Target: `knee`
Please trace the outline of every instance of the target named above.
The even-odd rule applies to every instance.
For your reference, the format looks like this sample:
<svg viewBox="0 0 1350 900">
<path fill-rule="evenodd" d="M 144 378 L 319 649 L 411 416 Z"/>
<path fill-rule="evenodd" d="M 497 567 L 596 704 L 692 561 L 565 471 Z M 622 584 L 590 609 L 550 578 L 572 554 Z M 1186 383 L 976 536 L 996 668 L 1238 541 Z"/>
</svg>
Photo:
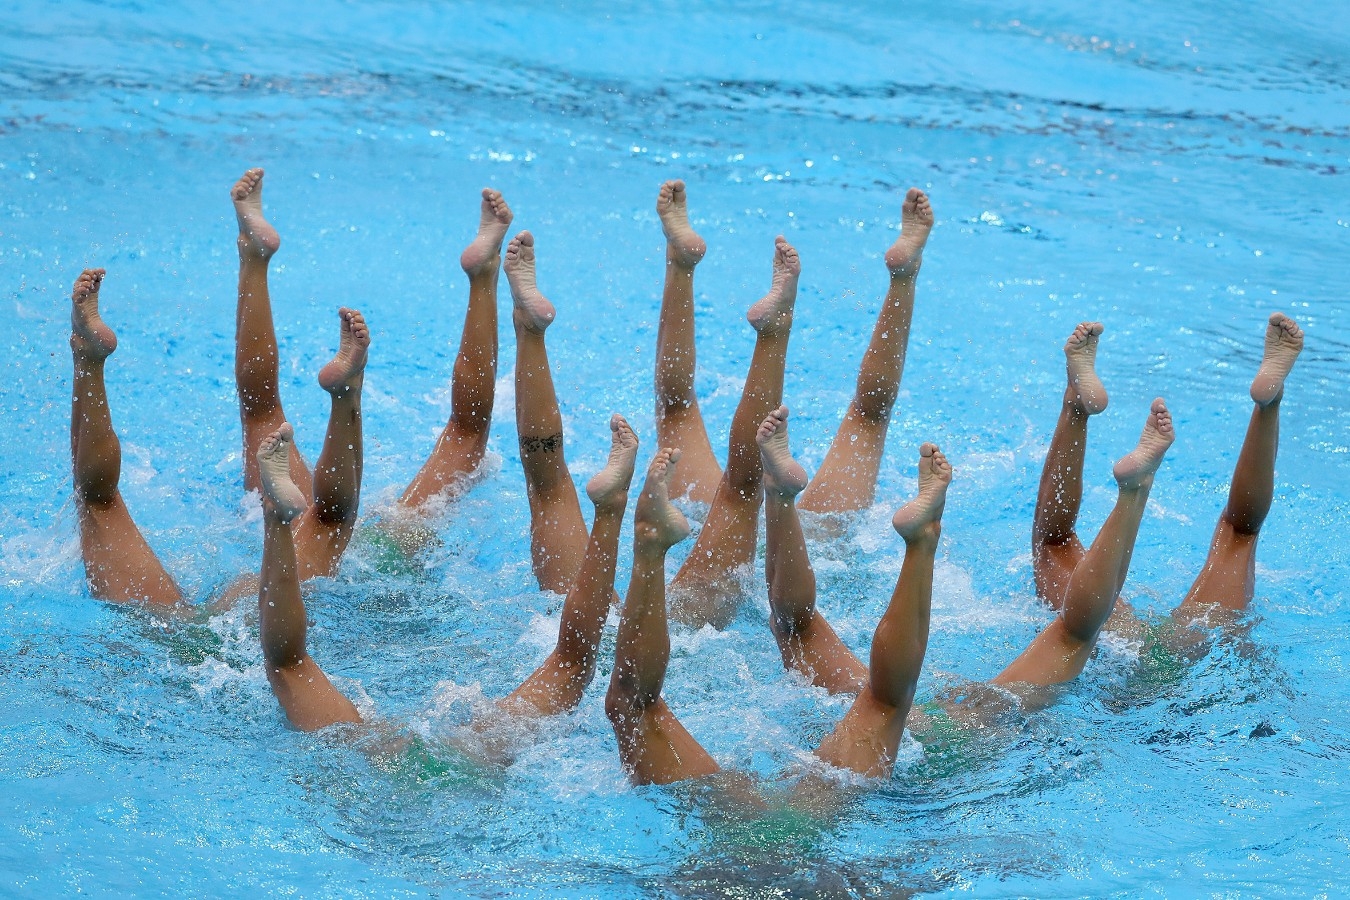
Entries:
<svg viewBox="0 0 1350 900">
<path fill-rule="evenodd" d="M 99 509 L 107 509 L 114 505 L 119 495 L 119 490 L 116 484 L 90 483 L 82 483 L 77 480 L 75 490 L 77 501 L 86 508 Z"/>
<path fill-rule="evenodd" d="M 898 387 L 890 385 L 859 389 L 852 403 L 853 409 L 858 417 L 869 423 L 880 424 L 888 422 L 898 396 Z"/>
</svg>

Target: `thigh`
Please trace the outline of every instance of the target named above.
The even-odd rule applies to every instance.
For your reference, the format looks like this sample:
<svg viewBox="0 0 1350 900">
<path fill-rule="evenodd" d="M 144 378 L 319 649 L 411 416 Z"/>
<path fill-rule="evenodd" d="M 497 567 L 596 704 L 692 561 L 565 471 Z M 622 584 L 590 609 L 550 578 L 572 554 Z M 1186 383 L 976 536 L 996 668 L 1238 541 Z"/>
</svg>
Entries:
<svg viewBox="0 0 1350 900">
<path fill-rule="evenodd" d="M 656 425 L 658 446 L 681 449 L 682 455 L 671 481 L 670 492 L 673 497 L 689 497 L 697 502 L 712 503 L 723 474 L 711 447 L 707 431 L 698 404 L 695 400 L 688 408 L 667 409 L 658 415 Z"/>
<path fill-rule="evenodd" d="M 1037 595 L 1042 601 L 1056 610 L 1062 609 L 1070 579 L 1075 569 L 1085 554 L 1085 549 L 1076 534 L 1067 541 L 1055 544 L 1043 543 L 1034 544 L 1032 552 L 1033 571 Z"/>
<path fill-rule="evenodd" d="M 260 489 L 256 453 L 263 440 L 281 427 L 286 421 L 284 411 L 279 406 L 264 413 L 252 414 L 241 414 L 245 456 L 244 460 L 245 490 Z M 291 478 L 309 502 L 313 500 L 312 473 L 299 451 L 296 443 L 292 442 L 289 459 Z"/>
<path fill-rule="evenodd" d="M 1189 590 L 1179 610 L 1199 610 L 1216 604 L 1232 610 L 1244 610 L 1254 596 L 1255 578 L 1254 566 L 1257 541 L 1256 535 L 1238 533 L 1229 523 L 1219 520 L 1204 566 Z"/>
<path fill-rule="evenodd" d="M 664 784 L 712 775 L 721 769 L 710 755 L 683 726 L 662 699 L 658 699 L 630 725 L 615 726 L 622 761 L 638 784 Z"/>
<path fill-rule="evenodd" d="M 341 557 L 349 543 L 355 527 L 355 519 L 338 523 L 323 522 L 315 513 L 315 508 L 312 504 L 295 522 L 293 528 L 298 574 L 301 581 L 315 577 L 332 577 L 336 574 Z"/>
<path fill-rule="evenodd" d="M 541 588 L 564 594 L 571 588 L 584 560 L 589 537 L 574 486 L 569 480 L 556 490 L 541 491 L 531 496 L 531 546 L 533 567 Z"/>
<path fill-rule="evenodd" d="M 119 491 L 107 506 L 81 505 L 79 512 L 81 544 L 87 579 L 92 593 L 99 599 L 122 602 L 139 601 L 168 605 L 181 601 L 181 593 L 135 525 Z"/>
</svg>

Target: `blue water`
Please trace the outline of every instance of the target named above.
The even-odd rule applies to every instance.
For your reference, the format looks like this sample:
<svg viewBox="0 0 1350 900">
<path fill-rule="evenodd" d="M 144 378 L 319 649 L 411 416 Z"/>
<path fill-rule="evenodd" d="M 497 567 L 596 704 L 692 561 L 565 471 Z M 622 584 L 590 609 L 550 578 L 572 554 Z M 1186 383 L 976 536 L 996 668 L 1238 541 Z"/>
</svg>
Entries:
<svg viewBox="0 0 1350 900">
<path fill-rule="evenodd" d="M 142 4 L 4 3 L 0 45 L 0 283 L 9 325 L 0 357 L 0 667 L 0 892 L 7 895 L 592 896 L 891 896 L 910 890 L 993 896 L 1340 896 L 1350 855 L 1350 561 L 1343 533 L 1350 509 L 1350 309 L 1344 296 L 1350 245 L 1350 14 L 1342 4 L 1170 2 L 912 5 L 653 3 L 637 13 L 578 3 L 544 9 L 471 3 Z M 244 608 L 183 626 L 92 600 L 83 584 L 68 468 L 68 288 L 82 266 L 107 266 L 104 311 L 122 341 L 107 375 L 124 457 L 122 491 L 152 546 L 198 605 L 260 557 L 260 515 L 242 489 L 232 368 L 235 255 L 228 187 L 248 165 L 267 167 L 267 207 L 285 242 L 271 273 L 287 410 L 312 460 L 327 412 L 313 375 L 332 350 L 338 304 L 362 307 L 375 334 L 366 388 L 366 517 L 385 509 L 415 472 L 448 414 L 448 378 L 467 289 L 456 258 L 475 227 L 477 189 L 495 185 L 539 239 L 540 285 L 560 309 L 549 339 L 577 481 L 602 465 L 609 412 L 626 412 L 651 448 L 651 379 L 663 246 L 652 206 L 661 179 L 683 177 L 710 254 L 698 271 L 699 389 L 719 453 L 752 345 L 742 312 L 766 285 L 772 237 L 782 231 L 800 248 L 805 270 L 785 389 L 803 462 L 818 465 L 842 411 L 884 284 L 880 255 L 892 239 L 905 186 L 928 189 L 939 219 L 926 255 L 905 380 L 877 497 L 848 534 L 814 547 L 823 609 L 848 644 L 863 651 L 900 565 L 889 509 L 912 488 L 913 447 L 938 439 L 959 469 L 947 509 L 922 696 L 958 678 L 990 678 L 1050 619 L 1032 595 L 1028 537 L 1037 476 L 1062 389 L 1062 339 L 1081 318 L 1107 322 L 1100 364 L 1113 404 L 1092 426 L 1083 526 L 1090 535 L 1112 502 L 1109 462 L 1134 443 L 1150 398 L 1168 397 L 1180 436 L 1154 488 L 1126 593 L 1157 616 L 1177 603 L 1201 563 L 1243 432 L 1265 315 L 1278 308 L 1298 318 L 1309 336 L 1285 398 L 1275 507 L 1263 533 L 1250 630 L 1185 670 L 1141 677 L 1138 647 L 1112 639 L 1058 705 L 977 739 L 955 762 L 907 743 L 893 779 L 853 793 L 830 818 L 747 823 L 688 792 L 628 787 L 601 704 L 609 659 L 579 710 L 519 739 L 519 760 L 504 769 L 471 765 L 454 748 L 470 715 L 531 672 L 553 640 L 561 601 L 534 588 L 512 414 L 513 335 L 504 327 L 490 477 L 436 523 L 443 544 L 400 571 L 358 536 L 337 578 L 310 585 L 311 651 L 366 713 L 422 741 L 422 752 L 374 759 L 339 735 L 288 731 L 262 673 L 255 625 Z M 801 760 L 846 707 L 782 672 L 760 591 L 728 631 L 675 632 L 667 698 L 722 765 L 773 776 Z"/>
</svg>

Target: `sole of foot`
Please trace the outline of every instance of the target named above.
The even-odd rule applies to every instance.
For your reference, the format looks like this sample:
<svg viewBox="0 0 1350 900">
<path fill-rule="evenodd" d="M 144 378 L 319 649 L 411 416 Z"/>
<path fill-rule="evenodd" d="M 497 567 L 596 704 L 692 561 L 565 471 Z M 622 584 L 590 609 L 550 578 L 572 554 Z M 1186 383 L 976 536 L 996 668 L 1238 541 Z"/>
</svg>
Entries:
<svg viewBox="0 0 1350 900">
<path fill-rule="evenodd" d="M 321 369 L 318 378 L 321 387 L 331 393 L 344 392 L 352 389 L 358 385 L 366 365 L 371 338 L 368 326 L 360 311 L 343 307 L 339 309 L 340 327 L 339 348 L 334 358 Z"/>
<path fill-rule="evenodd" d="M 805 470 L 790 454 L 787 425 L 790 413 L 785 404 L 769 414 L 757 430 L 756 441 L 761 454 L 765 492 L 786 498 L 800 494 L 809 483 Z"/>
<path fill-rule="evenodd" d="M 1113 474 L 1121 488 L 1133 488 L 1141 486 L 1158 470 L 1165 455 L 1175 438 L 1175 434 L 1171 414 L 1162 398 L 1157 398 L 1153 402 L 1137 447 L 1116 463 L 1113 469 Z"/>
<path fill-rule="evenodd" d="M 903 506 L 893 515 L 892 524 L 897 533 L 907 541 L 923 537 L 936 537 L 940 531 L 941 518 L 945 504 L 945 496 L 953 476 L 953 469 L 937 444 L 925 443 L 920 448 L 920 456 L 918 466 L 918 489 L 916 498 Z"/>
<path fill-rule="evenodd" d="M 671 503 L 669 495 L 669 482 L 680 456 L 679 449 L 663 448 L 655 456 L 649 466 L 644 486 L 638 500 L 634 522 L 635 536 L 640 543 L 653 544 L 664 550 L 685 539 L 690 533 L 690 527 L 684 515 Z"/>
<path fill-rule="evenodd" d="M 747 313 L 747 320 L 758 333 L 773 333 L 790 329 L 791 325 L 801 267 L 798 251 L 780 234 L 776 239 L 771 286 L 769 292 L 752 306 Z"/>
<path fill-rule="evenodd" d="M 1075 402 L 1085 410 L 1088 415 L 1094 415 L 1106 409 L 1109 397 L 1095 370 L 1095 357 L 1104 327 L 1101 322 L 1083 322 L 1077 326 L 1064 345 L 1069 390 L 1073 393 Z"/>
<path fill-rule="evenodd" d="M 660 187 L 656 204 L 656 209 L 668 247 L 668 259 L 677 265 L 687 268 L 694 268 L 706 254 L 706 243 L 692 228 L 688 216 L 686 184 L 681 180 L 669 180 Z"/>
<path fill-rule="evenodd" d="M 616 504 L 625 503 L 634 472 L 639 441 L 630 425 L 624 417 L 616 413 L 611 418 L 610 424 L 612 443 L 607 465 L 586 483 L 586 494 L 597 508 L 610 503 Z"/>
<path fill-rule="evenodd" d="M 1268 406 L 1282 395 L 1284 383 L 1303 347 L 1305 334 L 1292 318 L 1277 312 L 1269 317 L 1265 339 L 1263 360 L 1250 389 L 1251 399 L 1260 406 Z"/>
<path fill-rule="evenodd" d="M 280 247 L 280 238 L 278 232 L 264 217 L 262 203 L 262 184 L 264 173 L 263 168 L 253 168 L 246 171 L 231 189 L 231 196 L 237 216 L 239 231 L 238 245 L 241 256 L 264 260 L 269 259 Z"/>
<path fill-rule="evenodd" d="M 107 273 L 103 268 L 84 269 L 72 288 L 72 346 L 76 351 L 89 358 L 102 359 L 112 354 L 117 346 L 117 338 L 112 329 L 102 320 L 98 304 L 102 280 Z"/>
<path fill-rule="evenodd" d="M 929 199 L 923 191 L 917 188 L 910 188 L 902 204 L 902 226 L 901 235 L 887 251 L 884 260 L 892 276 L 910 278 L 916 276 L 922 261 L 922 253 L 934 223 L 934 216 Z"/>
<path fill-rule="evenodd" d="M 486 187 L 482 192 L 479 229 L 474 239 L 463 252 L 460 259 L 461 268 L 472 278 L 494 267 L 509 226 L 514 215 L 500 192 Z"/>
<path fill-rule="evenodd" d="M 556 317 L 556 310 L 538 289 L 536 279 L 535 240 L 530 231 L 522 231 L 513 238 L 507 248 L 503 266 L 506 272 L 513 300 L 513 322 L 528 332 L 542 334 Z"/>
<path fill-rule="evenodd" d="M 270 514 L 283 523 L 288 523 L 305 510 L 307 505 L 303 494 L 293 481 L 290 474 L 290 450 L 293 440 L 293 427 L 288 423 L 284 423 L 281 427 L 263 440 L 257 452 L 257 459 L 265 510 L 270 506 Z"/>
</svg>

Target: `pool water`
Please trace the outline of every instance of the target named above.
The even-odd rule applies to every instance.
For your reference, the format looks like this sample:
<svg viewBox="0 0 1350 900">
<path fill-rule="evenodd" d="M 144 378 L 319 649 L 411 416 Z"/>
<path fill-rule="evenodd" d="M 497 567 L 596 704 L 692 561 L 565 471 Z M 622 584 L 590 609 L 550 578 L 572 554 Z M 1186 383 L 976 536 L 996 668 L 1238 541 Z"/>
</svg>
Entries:
<svg viewBox="0 0 1350 900">
<path fill-rule="evenodd" d="M 1343 535 L 1350 508 L 1350 312 L 1345 293 L 1350 230 L 1350 7 L 1312 3 L 1035 3 L 1017 11 L 969 0 L 943 4 L 654 2 L 633 13 L 582 2 L 539 9 L 470 3 L 268 4 L 20 3 L 7 4 L 0 43 L 0 283 L 9 325 L 0 364 L 0 603 L 0 793 L 0 893 L 7 895 L 652 896 L 1341 896 L 1350 853 L 1350 555 Z M 334 577 L 308 586 L 312 653 L 362 709 L 412 746 L 401 753 L 370 752 L 371 737 L 289 731 L 265 681 L 249 605 L 183 625 L 92 600 L 83 582 L 68 468 L 68 290 L 82 266 L 107 266 L 102 309 L 121 339 L 107 382 L 124 454 L 122 489 L 141 530 L 197 605 L 260 558 L 257 499 L 243 495 L 232 365 L 236 259 L 228 188 L 248 165 L 266 166 L 268 214 L 284 238 L 271 273 L 286 409 L 311 460 L 328 411 L 313 376 L 335 347 L 337 305 L 361 307 L 375 335 L 365 391 L 365 518 L 373 523 L 417 470 L 449 412 L 448 378 L 467 292 L 457 255 L 474 231 L 479 188 L 497 186 L 539 242 L 540 286 L 560 309 L 549 338 L 573 474 L 582 483 L 604 463 L 609 413 L 626 413 L 651 451 L 652 368 L 664 247 L 652 204 L 662 179 L 684 177 L 709 254 L 697 273 L 699 392 L 720 455 L 753 340 L 742 314 L 767 286 L 773 235 L 788 234 L 805 267 L 786 382 L 795 449 L 813 470 L 842 415 L 884 285 L 883 263 L 907 185 L 930 191 L 938 221 L 926 254 L 904 382 L 874 508 L 813 549 L 824 611 L 846 642 L 864 651 L 900 565 L 889 512 L 913 487 L 914 447 L 939 440 L 958 470 L 947 507 L 921 696 L 997 673 L 1051 617 L 1033 597 L 1028 541 L 1036 484 L 1062 389 L 1062 339 L 1083 318 L 1107 323 L 1099 364 L 1113 404 L 1091 427 L 1082 530 L 1091 535 L 1114 499 L 1109 464 L 1135 443 L 1149 399 L 1167 397 L 1180 435 L 1154 486 L 1126 593 L 1156 617 L 1178 602 L 1201 563 L 1243 433 L 1266 314 L 1283 309 L 1308 332 L 1284 405 L 1275 505 L 1264 531 L 1249 627 L 1187 667 L 1110 637 L 1056 706 L 959 740 L 905 743 L 893 779 L 845 788 L 829 814 L 739 814 L 701 788 L 630 788 L 602 710 L 614 629 L 595 683 L 578 710 L 518 736 L 512 765 L 477 764 L 460 752 L 468 720 L 533 670 L 555 637 L 561 598 L 537 591 L 529 568 L 527 510 L 514 433 L 511 329 L 504 328 L 488 477 L 435 522 L 439 545 L 406 564 L 365 528 Z M 847 706 L 783 672 L 759 588 L 729 630 L 675 631 L 666 697 L 723 766 L 774 780 L 797 767 Z"/>
</svg>

